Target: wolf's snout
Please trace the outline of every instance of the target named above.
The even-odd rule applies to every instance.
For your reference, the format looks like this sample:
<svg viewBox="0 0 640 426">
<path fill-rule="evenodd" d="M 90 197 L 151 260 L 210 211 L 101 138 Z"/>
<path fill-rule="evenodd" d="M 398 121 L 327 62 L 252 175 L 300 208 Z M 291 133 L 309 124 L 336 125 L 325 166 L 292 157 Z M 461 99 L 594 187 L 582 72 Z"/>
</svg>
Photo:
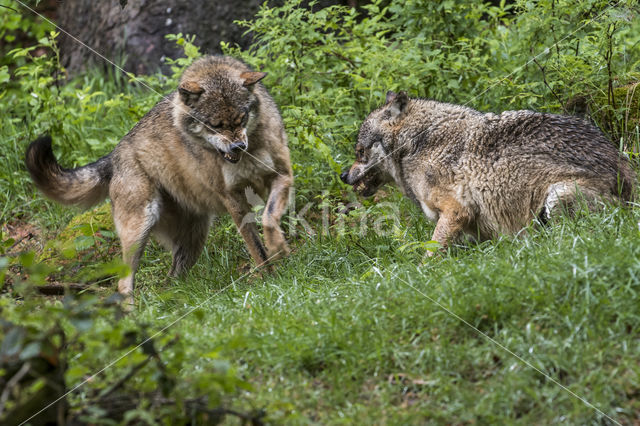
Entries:
<svg viewBox="0 0 640 426">
<path fill-rule="evenodd" d="M 340 179 L 341 179 L 343 183 L 348 184 L 348 180 L 349 172 L 350 169 L 346 168 L 348 169 L 344 169 L 340 175 Z"/>
<path fill-rule="evenodd" d="M 225 160 L 231 163 L 236 163 L 241 159 L 242 152 L 246 150 L 248 146 L 246 142 L 237 141 L 228 145 L 223 149 L 218 149 L 219 153 L 222 155 Z"/>
<path fill-rule="evenodd" d="M 230 149 L 232 152 L 243 151 L 247 149 L 247 145 L 245 142 L 239 141 L 241 142 L 235 142 L 230 145 Z"/>
</svg>

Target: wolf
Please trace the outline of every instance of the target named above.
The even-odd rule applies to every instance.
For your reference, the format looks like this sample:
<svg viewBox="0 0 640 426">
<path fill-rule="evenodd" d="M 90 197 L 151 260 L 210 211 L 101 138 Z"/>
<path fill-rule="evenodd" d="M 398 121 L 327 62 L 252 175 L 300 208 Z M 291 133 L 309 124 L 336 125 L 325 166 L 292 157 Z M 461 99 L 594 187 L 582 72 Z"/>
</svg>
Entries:
<svg viewBox="0 0 640 426">
<path fill-rule="evenodd" d="M 635 175 L 626 157 L 592 124 L 582 118 L 521 110 L 503 112 L 499 114 L 480 112 L 468 107 L 424 99 L 410 98 L 404 90 L 398 93 L 389 91 L 383 106 L 371 112 L 361 125 L 355 147 L 355 163 L 341 173 L 341 180 L 363 196 L 371 196 L 385 183 L 395 183 L 401 191 L 419 206 L 428 219 L 436 223 L 432 238 L 444 248 L 464 235 L 474 240 L 487 240 L 502 234 L 515 234 L 536 219 L 544 223 L 560 211 L 572 211 L 585 203 L 593 209 L 602 202 L 629 201 L 633 193 Z"/>
<path fill-rule="evenodd" d="M 118 281 L 118 290 L 129 303 L 133 303 L 134 277 L 145 245 L 152 234 L 173 253 L 170 276 L 179 275 L 193 266 L 202 251 L 213 217 L 229 212 L 243 238 L 250 254 L 258 267 L 290 253 L 280 223 L 293 181 L 287 138 L 279 111 L 274 101 L 260 81 L 267 73 L 254 71 L 241 61 L 227 56 L 205 56 L 195 61 L 183 72 L 177 89 L 163 98 L 124 136 L 111 153 L 90 164 L 74 169 L 61 168 L 53 153 L 50 136 L 43 136 L 31 143 L 26 152 L 26 166 L 36 186 L 48 197 L 63 204 L 76 205 L 89 208 L 109 196 L 116 230 L 121 242 L 124 262 L 130 267 L 130 274 Z M 253 211 L 246 193 L 266 199 L 262 222 L 266 248 L 262 244 L 255 221 L 242 220 Z"/>
</svg>

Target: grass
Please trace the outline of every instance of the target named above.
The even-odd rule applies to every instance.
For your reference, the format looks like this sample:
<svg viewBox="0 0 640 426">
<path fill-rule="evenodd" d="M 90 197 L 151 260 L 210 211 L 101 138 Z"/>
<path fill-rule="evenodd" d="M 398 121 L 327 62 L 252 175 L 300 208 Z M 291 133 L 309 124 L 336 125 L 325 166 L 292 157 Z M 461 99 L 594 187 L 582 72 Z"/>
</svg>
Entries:
<svg viewBox="0 0 640 426">
<path fill-rule="evenodd" d="M 250 258 L 232 222 L 225 217 L 213 228 L 206 249 L 191 272 L 182 279 L 166 279 L 171 256 L 153 243 L 145 253 L 137 278 L 137 309 L 121 321 L 126 325 L 146 324 L 165 335 L 176 335 L 189 344 L 181 355 L 186 361 L 179 378 L 194 383 L 203 372 L 213 370 L 217 361 L 206 355 L 219 352 L 254 389 L 230 395 L 232 405 L 242 409 L 262 408 L 273 423 L 303 424 L 382 423 L 390 424 L 461 423 L 500 424 L 611 424 L 608 416 L 628 425 L 640 418 L 640 244 L 640 209 L 611 206 L 598 213 L 578 215 L 575 219 L 560 217 L 545 227 L 530 226 L 523 235 L 449 249 L 448 253 L 425 260 L 423 246 L 434 229 L 417 208 L 396 192 L 387 190 L 387 207 L 368 201 L 347 219 L 342 233 L 336 225 L 323 234 L 319 208 L 305 216 L 317 233 L 309 237 L 298 224 L 289 236 L 294 252 L 270 274 L 247 273 Z M 78 84 L 103 93 L 95 101 L 58 107 L 78 112 L 78 122 L 71 121 L 57 149 L 67 166 L 92 160 L 107 151 L 155 100 L 151 95 L 138 100 L 139 91 L 104 84 L 100 75 Z M 32 187 L 21 161 L 27 142 L 42 129 L 34 122 L 30 128 L 12 117 L 3 119 L 0 164 L 0 224 L 19 221 L 35 223 L 49 235 L 59 232 L 75 212 L 42 199 Z M 101 351 L 104 342 L 96 340 L 69 358 L 70 369 L 85 369 L 88 375 L 117 359 L 123 351 Z M 373 222 L 388 213 L 388 206 L 398 206 L 401 220 L 379 236 Z M 298 181 L 298 206 L 323 197 L 322 190 Z M 109 383 L 126 373 L 125 365 L 118 363 L 104 372 L 104 382 Z M 330 195 L 342 202 L 355 201 L 353 194 L 334 191 Z M 90 383 L 72 394 L 72 402 L 83 401 Z M 20 304 L 4 295 L 2 303 L 20 310 Z M 357 226 L 366 213 L 367 233 Z M 101 107 L 107 98 L 114 104 Z M 69 389 L 80 382 L 67 382 Z M 94 145 L 87 140 L 106 141 Z M 111 327 L 104 318 L 102 328 Z"/>
<path fill-rule="evenodd" d="M 545 377 L 549 376 L 611 417 L 629 424 L 640 412 L 640 365 L 638 361 L 640 325 L 639 210 L 611 207 L 598 214 L 583 215 L 576 220 L 561 218 L 543 229 L 530 229 L 527 235 L 454 249 L 421 265 L 421 254 L 398 251 L 406 241 L 420 241 L 431 228 L 418 211 L 392 194 L 407 212 L 402 222 L 408 226 L 401 237 L 381 237 L 370 234 L 355 241 L 353 235 L 343 238 L 297 238 L 293 255 L 280 263 L 276 273 L 262 277 L 240 272 L 247 256 L 229 221 L 224 221 L 214 233 L 202 258 L 187 278 L 168 281 L 163 277 L 171 259 L 155 246 L 147 253 L 139 274 L 139 310 L 128 320 L 149 322 L 158 330 L 179 319 L 170 329 L 189 342 L 192 369 L 184 372 L 185 378 L 208 366 L 208 360 L 199 356 L 220 348 L 245 380 L 253 384 L 255 391 L 241 395 L 235 404 L 264 408 L 274 422 L 334 424 L 347 423 L 495 423 L 544 424 L 560 422 L 573 424 L 610 423 L 607 418 Z M 537 372 L 517 358 L 520 357 L 545 374 Z M 493 343 L 480 332 L 504 346 L 507 351 Z"/>
<path fill-rule="evenodd" d="M 361 236 L 359 214 L 347 220 L 346 231 L 308 236 L 297 227 L 297 236 L 290 235 L 294 253 L 279 263 L 276 272 L 262 276 L 247 271 L 249 255 L 229 218 L 217 222 L 197 266 L 183 279 L 166 279 L 171 255 L 151 243 L 137 276 L 138 309 L 122 321 L 132 324 L 146 323 L 164 334 L 177 335 L 187 343 L 187 368 L 180 372 L 185 381 L 196 380 L 198 372 L 212 368 L 211 360 L 203 355 L 217 350 L 255 390 L 234 395 L 233 405 L 244 408 L 262 408 L 273 422 L 330 424 L 355 423 L 420 424 L 425 423 L 610 424 L 604 414 L 629 425 L 640 416 L 640 314 L 639 209 L 612 206 L 598 213 L 580 214 L 574 219 L 561 217 L 545 227 L 531 227 L 519 237 L 505 237 L 485 243 L 451 248 L 447 254 L 424 260 L 421 245 L 434 229 L 417 208 L 395 191 L 384 199 L 399 208 L 401 220 L 386 236 L 377 235 L 370 224 L 385 211 L 369 201 L 360 211 L 368 213 L 368 232 Z M 42 200 L 28 188 L 21 197 L 45 208 L 32 210 L 30 220 L 58 229 L 72 211 Z M 118 352 L 104 352 L 87 361 L 88 354 L 70 359 L 70 367 L 92 365 L 94 371 L 119 357 Z M 104 373 L 107 384 L 126 371 L 117 364 Z M 307 217 L 314 229 L 321 229 L 322 221 L 313 211 Z M 547 376 L 596 407 L 598 411 L 549 380 Z M 74 397 L 82 399 L 82 387 Z"/>
</svg>

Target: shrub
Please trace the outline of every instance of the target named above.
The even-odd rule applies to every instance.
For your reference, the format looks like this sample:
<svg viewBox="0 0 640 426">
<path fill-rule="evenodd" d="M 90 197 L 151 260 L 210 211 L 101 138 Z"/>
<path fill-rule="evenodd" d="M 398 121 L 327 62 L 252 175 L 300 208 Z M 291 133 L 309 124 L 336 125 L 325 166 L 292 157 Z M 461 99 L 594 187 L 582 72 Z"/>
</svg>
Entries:
<svg viewBox="0 0 640 426">
<path fill-rule="evenodd" d="M 605 1 L 576 2 L 571 0 L 532 2 L 519 1 L 508 7 L 504 2 L 496 6 L 470 1 L 431 2 L 424 0 L 410 0 L 391 2 L 375 1 L 364 7 L 364 16 L 347 7 L 334 6 L 311 13 L 300 7 L 302 0 L 291 0 L 279 7 L 262 6 L 255 20 L 239 22 L 256 37 L 256 43 L 245 52 L 227 45 L 224 51 L 244 58 L 250 64 L 271 74 L 266 82 L 281 108 L 289 135 L 298 188 L 339 189 L 337 173 L 350 157 L 359 124 L 369 111 L 382 103 L 387 90 L 407 90 L 411 95 L 464 104 L 481 110 L 532 109 L 564 112 L 567 101 L 579 95 L 587 96 L 595 112 L 594 117 L 617 142 L 622 135 L 624 104 L 615 100 L 613 86 L 637 80 L 638 49 L 634 49 L 640 39 L 640 21 L 631 19 L 640 10 L 634 2 L 620 2 L 613 6 Z"/>
</svg>

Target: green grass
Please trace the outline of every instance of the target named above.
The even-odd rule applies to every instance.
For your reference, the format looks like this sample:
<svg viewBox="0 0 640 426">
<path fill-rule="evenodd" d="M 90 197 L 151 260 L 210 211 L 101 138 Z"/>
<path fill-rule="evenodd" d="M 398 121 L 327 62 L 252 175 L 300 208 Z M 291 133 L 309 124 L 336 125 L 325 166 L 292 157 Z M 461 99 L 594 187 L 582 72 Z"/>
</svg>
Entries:
<svg viewBox="0 0 640 426">
<path fill-rule="evenodd" d="M 434 229 L 418 208 L 393 190 L 383 199 L 403 213 L 386 237 L 375 234 L 373 222 L 388 213 L 390 207 L 363 200 L 364 207 L 346 218 L 345 232 L 340 233 L 336 221 L 328 234 L 323 234 L 319 208 L 305 216 L 318 233 L 290 235 L 292 256 L 279 262 L 274 273 L 261 275 L 248 271 L 251 263 L 241 238 L 228 217 L 217 223 L 196 266 L 182 279 L 167 279 L 171 255 L 154 244 L 149 245 L 137 275 L 136 310 L 121 320 L 122 329 L 139 329 L 142 323 L 168 337 L 177 336 L 187 345 L 163 355 L 168 363 L 181 359 L 180 380 L 190 386 L 225 359 L 254 390 L 224 392 L 228 405 L 243 410 L 264 409 L 269 421 L 290 424 L 463 424 L 611 424 L 600 412 L 574 396 L 571 391 L 623 425 L 640 419 L 640 209 L 611 206 L 598 213 L 581 213 L 575 219 L 561 217 L 544 227 L 531 226 L 518 237 L 503 237 L 489 242 L 453 247 L 445 254 L 426 259 L 424 246 Z M 46 201 L 34 190 L 22 163 L 27 143 L 44 130 L 53 132 L 55 151 L 67 167 L 91 162 L 108 151 L 159 98 L 155 94 L 111 80 L 119 79 L 91 73 L 58 91 L 50 84 L 35 90 L 50 97 L 36 108 L 15 83 L 0 98 L 9 113 L 0 119 L 0 223 L 35 223 L 47 237 L 60 231 L 77 211 Z M 317 113 L 314 104 L 278 92 L 276 78 L 270 87 L 287 120 L 296 174 L 297 206 L 329 199 L 346 203 L 357 199 L 348 188 L 338 188 L 326 157 L 344 164 L 347 140 L 333 140 L 333 136 L 356 133 L 343 110 Z M 128 351 L 98 337 L 115 326 L 108 318 L 101 318 L 69 355 L 68 389 Z M 72 394 L 71 404 L 81 404 L 90 393 L 123 377 L 134 362 L 124 359 Z M 6 293 L 0 299 L 3 320 L 17 317 L 23 302 Z M 153 370 L 130 381 L 145 389 L 155 389 Z M 321 123 L 319 134 L 306 135 L 309 115 Z M 338 104 L 344 99 L 317 95 L 320 90 L 305 96 Z M 38 308 L 62 306 L 59 302 L 37 299 Z M 361 233 L 358 224 L 366 212 L 369 231 Z M 292 103 L 300 102 L 301 119 L 294 117 Z M 162 78 L 147 77 L 160 88 Z M 336 115 L 336 126 L 323 118 Z M 638 137 L 626 146 L 640 146 Z M 129 356 L 140 361 L 141 350 Z M 38 324 L 48 325 L 44 314 Z M 371 85 L 371 100 L 378 88 Z M 81 95 L 101 92 L 88 99 Z"/>
<path fill-rule="evenodd" d="M 606 424 L 611 423 L 598 412 L 517 358 L 515 354 L 616 420 L 628 424 L 640 416 L 640 276 L 640 209 L 610 207 L 599 213 L 581 214 L 575 219 L 562 217 L 545 227 L 530 226 L 520 237 L 505 237 L 480 244 L 453 247 L 447 254 L 427 259 L 419 244 L 428 240 L 434 228 L 418 209 L 395 191 L 384 198 L 403 213 L 397 228 L 387 236 L 377 236 L 370 225 L 386 211 L 368 200 L 361 211 L 368 213 L 368 233 L 348 226 L 342 235 L 334 227 L 329 235 L 306 236 L 298 226 L 296 236 L 291 236 L 292 256 L 278 263 L 276 272 L 262 276 L 247 272 L 250 258 L 232 222 L 224 217 L 212 230 L 206 249 L 189 275 L 179 280 L 165 277 L 171 262 L 170 254 L 151 243 L 137 275 L 137 310 L 122 321 L 132 326 L 143 323 L 159 331 L 172 324 L 162 335 L 178 335 L 187 345 L 181 379 L 196 382 L 199 372 L 213 368 L 208 353 L 218 351 L 254 389 L 230 395 L 230 405 L 243 409 L 263 408 L 269 420 L 296 424 L 384 423 L 389 424 L 458 423 L 503 424 Z M 25 186 L 19 211 L 33 221 L 58 230 L 74 210 L 55 207 Z M 120 350 L 86 352 L 70 357 L 70 367 L 94 372 L 118 358 Z M 126 373 L 127 365 L 118 364 L 104 372 L 104 383 L 112 383 Z M 317 231 L 322 225 L 316 210 L 306 217 Z M 73 393 L 72 401 L 81 401 L 90 384 Z M 19 155 L 15 154 L 16 177 L 27 180 L 17 164 Z M 347 224 L 359 224 L 361 216 L 347 218 Z M 481 332 L 507 348 L 513 355 L 489 340 Z M 31 210 L 31 203 L 44 208 Z"/>
<path fill-rule="evenodd" d="M 293 255 L 279 264 L 276 272 L 263 278 L 239 271 L 247 256 L 230 223 L 223 221 L 194 270 L 184 279 L 168 281 L 164 276 L 171 259 L 152 246 L 139 272 L 138 298 L 141 308 L 128 320 L 149 322 L 158 330 L 194 309 L 169 329 L 188 341 L 193 365 L 183 376 L 187 378 L 209 364 L 199 356 L 218 348 L 256 389 L 239 397 L 238 405 L 264 408 L 270 420 L 297 423 L 446 423 L 593 424 L 608 423 L 599 413 L 479 333 L 481 331 L 611 417 L 629 423 L 639 415 L 640 283 L 639 210 L 614 208 L 575 219 L 561 218 L 544 229 L 530 229 L 527 236 L 456 248 L 421 265 L 421 253 L 401 253 L 398 248 L 406 242 L 423 240 L 432 227 L 403 199 L 407 229 L 401 238 L 371 236 L 356 237 L 297 239 Z"/>
</svg>

